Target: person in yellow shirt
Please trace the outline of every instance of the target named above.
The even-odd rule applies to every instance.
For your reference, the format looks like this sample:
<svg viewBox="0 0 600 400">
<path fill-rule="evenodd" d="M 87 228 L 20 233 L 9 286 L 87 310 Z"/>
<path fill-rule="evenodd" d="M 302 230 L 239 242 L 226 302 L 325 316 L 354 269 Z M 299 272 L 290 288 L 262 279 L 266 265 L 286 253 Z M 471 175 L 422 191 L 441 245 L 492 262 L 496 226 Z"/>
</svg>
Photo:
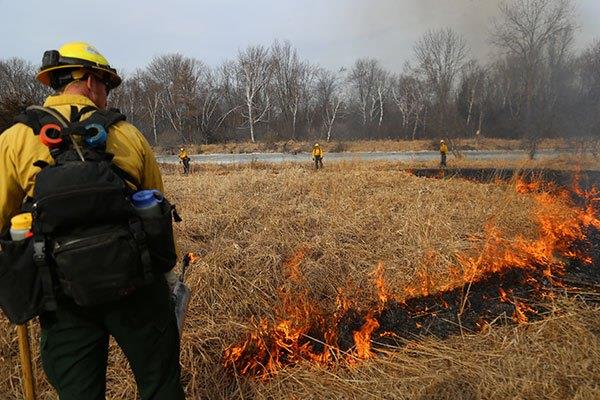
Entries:
<svg viewBox="0 0 600 400">
<path fill-rule="evenodd" d="M 49 380 L 61 399 L 93 399 L 105 397 L 109 336 L 114 337 L 128 359 L 136 379 L 139 395 L 143 399 L 185 399 L 180 380 L 179 337 L 167 282 L 158 275 L 153 282 L 117 301 L 92 307 L 81 307 L 65 294 L 56 294 L 56 310 L 41 314 L 39 318 L 41 327 L 41 361 Z M 106 110 L 109 92 L 120 85 L 121 79 L 105 58 L 95 47 L 83 42 L 70 42 L 57 49 L 45 52 L 37 80 L 55 90 L 55 94 L 48 97 L 43 105 L 53 113 L 58 113 L 68 121 L 79 120 L 84 121 L 99 110 Z M 17 123 L 0 134 L 0 230 L 5 233 L 12 216 L 18 214 L 25 199 L 33 197 L 37 174 L 44 165 L 52 165 L 55 161 L 48 145 L 40 141 L 41 131 L 36 132 L 25 123 Z M 153 153 L 147 141 L 137 128 L 123 119 L 108 126 L 105 142 L 106 152 L 115 155 L 111 163 L 124 172 L 137 188 L 163 190 L 162 177 Z"/>
<path fill-rule="evenodd" d="M 323 168 L 323 164 L 322 160 L 324 155 L 324 151 L 323 150 L 318 143 L 315 143 L 312 150 L 312 156 L 315 163 L 315 169 Z"/>
<path fill-rule="evenodd" d="M 183 170 L 184 174 L 188 174 L 190 170 L 190 159 L 185 148 L 181 147 L 179 151 L 179 155 L 178 156 L 180 160 L 183 164 Z"/>
<path fill-rule="evenodd" d="M 441 140 L 439 150 L 441 158 L 440 165 L 442 167 L 447 167 L 446 160 L 448 150 L 448 148 L 444 140 Z"/>
</svg>

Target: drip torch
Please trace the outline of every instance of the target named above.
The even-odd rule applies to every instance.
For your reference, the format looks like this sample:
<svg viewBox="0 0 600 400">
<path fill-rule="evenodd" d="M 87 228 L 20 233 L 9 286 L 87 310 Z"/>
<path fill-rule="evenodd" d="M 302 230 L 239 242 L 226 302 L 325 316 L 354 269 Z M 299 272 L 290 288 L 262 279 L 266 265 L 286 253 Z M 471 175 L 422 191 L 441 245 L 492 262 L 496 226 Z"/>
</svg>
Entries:
<svg viewBox="0 0 600 400">
<path fill-rule="evenodd" d="M 185 285 L 184 281 L 186 272 L 192 259 L 192 253 L 187 253 L 182 260 L 182 267 L 180 275 L 178 277 L 172 272 L 168 273 L 166 277 L 170 287 L 172 288 L 172 297 L 174 302 L 176 318 L 179 332 L 181 334 L 185 317 L 189 303 L 190 297 L 190 289 Z"/>
</svg>

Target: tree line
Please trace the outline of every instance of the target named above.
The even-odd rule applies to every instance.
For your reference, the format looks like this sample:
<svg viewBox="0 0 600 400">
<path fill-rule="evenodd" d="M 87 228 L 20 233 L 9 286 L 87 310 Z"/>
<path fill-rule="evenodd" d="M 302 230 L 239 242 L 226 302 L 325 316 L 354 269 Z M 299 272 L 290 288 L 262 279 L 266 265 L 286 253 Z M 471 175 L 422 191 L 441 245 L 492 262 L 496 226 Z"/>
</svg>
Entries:
<svg viewBox="0 0 600 400">
<path fill-rule="evenodd" d="M 375 139 L 386 138 L 407 140 L 480 136 L 523 139 L 532 149 L 544 137 L 598 138 L 600 123 L 600 41 L 596 41 L 583 50 L 575 50 L 574 40 L 577 29 L 573 0 L 511 0 L 500 5 L 488 38 L 496 56 L 484 63 L 473 58 L 466 39 L 460 33 L 448 28 L 428 30 L 414 45 L 413 56 L 400 71 L 389 71 L 375 58 L 361 58 L 349 67 L 331 70 L 302 59 L 292 43 L 276 41 L 270 46 L 249 46 L 218 66 L 209 66 L 200 60 L 180 54 L 167 54 L 156 57 L 146 66 L 126 76 L 122 85 L 111 93 L 110 104 L 126 114 L 129 120 L 141 129 L 153 145 L 173 146 L 183 143 L 212 143 L 228 141 L 322 140 Z M 0 59 L 0 129 L 7 126 L 16 112 L 28 104 L 40 103 L 50 92 L 33 80 L 37 67 L 20 58 Z"/>
</svg>

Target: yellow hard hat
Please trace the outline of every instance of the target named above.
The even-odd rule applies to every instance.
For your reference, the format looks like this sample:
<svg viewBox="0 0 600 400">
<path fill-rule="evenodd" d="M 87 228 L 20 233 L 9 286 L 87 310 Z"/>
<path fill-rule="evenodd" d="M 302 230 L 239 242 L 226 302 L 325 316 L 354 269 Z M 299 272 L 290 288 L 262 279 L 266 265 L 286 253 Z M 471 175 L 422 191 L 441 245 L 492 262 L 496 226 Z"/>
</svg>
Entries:
<svg viewBox="0 0 600 400">
<path fill-rule="evenodd" d="M 93 46 L 84 42 L 69 42 L 60 47 L 58 50 L 49 50 L 44 52 L 41 68 L 36 77 L 41 83 L 56 89 L 75 79 L 81 79 L 84 75 L 75 71 L 86 70 L 91 71 L 103 79 L 109 89 L 113 89 L 120 85 L 122 81 L 114 68 L 111 68 L 105 57 Z"/>
<path fill-rule="evenodd" d="M 319 147 L 319 144 L 317 143 L 315 143 L 314 147 Z"/>
</svg>

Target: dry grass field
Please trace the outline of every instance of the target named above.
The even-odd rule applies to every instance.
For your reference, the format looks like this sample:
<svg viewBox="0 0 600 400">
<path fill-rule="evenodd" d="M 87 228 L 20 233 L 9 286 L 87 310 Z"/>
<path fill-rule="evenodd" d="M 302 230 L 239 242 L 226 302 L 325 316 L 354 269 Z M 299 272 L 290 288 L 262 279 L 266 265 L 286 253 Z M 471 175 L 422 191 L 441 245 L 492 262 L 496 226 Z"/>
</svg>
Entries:
<svg viewBox="0 0 600 400">
<path fill-rule="evenodd" d="M 377 356 L 365 357 L 349 352 L 323 363 L 301 361 L 277 369 L 267 380 L 244 376 L 233 367 L 224 368 L 224 350 L 243 341 L 262 324 L 273 326 L 307 303 L 315 306 L 322 315 L 336 315 L 341 297 L 358 310 L 377 306 L 384 286 L 386 296 L 400 301 L 416 294 L 430 293 L 464 283 L 463 278 L 477 279 L 477 269 L 501 268 L 490 244 L 501 243 L 503 250 L 519 252 L 533 251 L 520 261 L 539 256 L 552 267 L 562 263 L 551 248 L 541 255 L 533 255 L 535 244 L 547 243 L 545 236 L 559 237 L 550 243 L 558 248 L 562 229 L 577 230 L 580 216 L 565 198 L 518 191 L 516 183 L 478 183 L 455 179 L 421 179 L 401 170 L 405 165 L 394 163 L 326 163 L 325 170 L 313 171 L 310 164 L 223 166 L 194 165 L 194 173 L 185 177 L 173 166 L 163 167 L 167 195 L 177 206 L 184 221 L 175 226 L 181 255 L 191 251 L 199 256 L 191 265 L 186 281 L 193 293 L 181 343 L 184 385 L 189 398 L 230 399 L 600 399 L 600 308 L 588 300 L 596 295 L 575 297 L 555 296 L 543 318 L 518 325 L 510 317 L 488 322 L 480 332 L 465 331 L 445 339 L 430 337 L 415 338 L 400 347 L 381 350 Z M 0 399 L 21 399 L 17 345 L 14 327 L 0 319 Z M 135 385 L 122 354 L 113 343 L 108 374 L 109 399 L 135 399 Z M 56 399 L 43 377 L 35 348 L 39 399 Z M 552 166 L 575 168 L 574 160 L 555 160 Z M 583 167 L 598 169 L 597 161 L 591 159 Z M 542 229 L 541 221 L 554 225 L 551 231 Z M 37 338 L 37 323 L 31 323 L 33 334 Z M 304 317 L 310 318 L 313 310 L 305 310 Z M 307 321 L 293 320 L 299 326 Z"/>
</svg>

